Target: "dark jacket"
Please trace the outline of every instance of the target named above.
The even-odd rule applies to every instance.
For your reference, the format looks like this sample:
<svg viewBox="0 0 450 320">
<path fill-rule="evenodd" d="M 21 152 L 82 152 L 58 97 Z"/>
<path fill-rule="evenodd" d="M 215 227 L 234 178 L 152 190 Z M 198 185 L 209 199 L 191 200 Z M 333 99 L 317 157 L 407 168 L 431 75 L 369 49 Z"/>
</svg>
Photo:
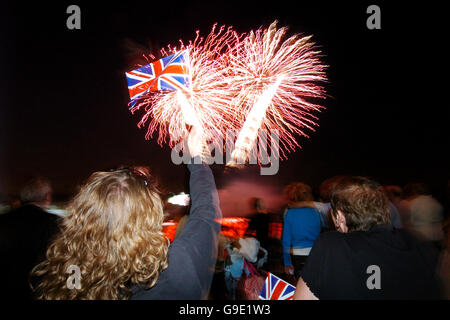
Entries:
<svg viewBox="0 0 450 320">
<path fill-rule="evenodd" d="M 346 233 L 334 231 L 322 233 L 315 243 L 304 267 L 301 272 L 301 276 L 313 294 L 318 298 L 322 300 L 342 299 L 347 300 L 369 300 L 373 299 L 392 300 L 406 299 L 411 300 L 436 299 L 442 298 L 441 281 L 438 276 L 437 272 L 439 264 L 439 252 L 428 243 L 419 240 L 403 229 L 395 229 L 388 225 L 377 225 L 366 231 L 357 231 Z"/>
<path fill-rule="evenodd" d="M 211 284 L 217 257 L 218 237 L 220 230 L 220 224 L 214 219 L 220 219 L 222 215 L 219 206 L 219 200 L 212 172 L 208 165 L 202 164 L 189 164 L 188 167 L 191 173 L 190 178 L 190 188 L 191 206 L 189 218 L 180 235 L 174 240 L 169 249 L 168 258 L 168 268 L 161 272 L 155 286 L 147 290 L 136 286 L 131 289 L 133 293 L 131 299 L 143 300 L 147 299 L 190 300 L 206 299 L 208 295 Z"/>
<path fill-rule="evenodd" d="M 45 211 L 39 207 L 34 205 L 29 204 L 20 207 L 0 216 L 0 255 L 1 259 L 0 268 L 0 299 L 10 299 L 15 300 L 32 299 L 31 290 L 29 284 L 29 274 L 33 267 L 44 259 L 46 250 L 52 238 L 58 232 L 58 223 L 59 217 Z"/>
</svg>

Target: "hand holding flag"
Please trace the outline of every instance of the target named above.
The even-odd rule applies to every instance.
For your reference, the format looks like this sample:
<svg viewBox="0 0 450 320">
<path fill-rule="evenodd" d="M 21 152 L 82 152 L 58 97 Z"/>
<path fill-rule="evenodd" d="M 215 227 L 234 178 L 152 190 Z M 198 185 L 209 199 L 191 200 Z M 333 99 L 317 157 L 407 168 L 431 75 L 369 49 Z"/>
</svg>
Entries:
<svg viewBox="0 0 450 320">
<path fill-rule="evenodd" d="M 134 107 L 139 99 L 143 97 L 146 93 L 160 91 L 188 90 L 190 83 L 190 76 L 187 61 L 187 50 L 183 50 L 158 60 L 132 71 L 126 73 L 130 98 L 130 109 Z"/>
</svg>

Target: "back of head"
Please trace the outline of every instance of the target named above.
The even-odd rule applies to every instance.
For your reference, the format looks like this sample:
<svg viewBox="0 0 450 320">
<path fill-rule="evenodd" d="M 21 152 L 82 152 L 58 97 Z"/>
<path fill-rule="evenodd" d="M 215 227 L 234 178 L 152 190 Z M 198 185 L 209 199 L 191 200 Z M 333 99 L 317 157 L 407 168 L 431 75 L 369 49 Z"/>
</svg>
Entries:
<svg viewBox="0 0 450 320">
<path fill-rule="evenodd" d="M 38 204 L 47 203 L 49 204 L 51 197 L 52 189 L 49 180 L 45 178 L 41 177 L 34 177 L 26 183 L 23 187 L 20 192 L 20 199 L 23 204 L 33 203 Z"/>
<path fill-rule="evenodd" d="M 110 299 L 127 298 L 130 294 L 128 285 L 139 284 L 153 286 L 162 270 L 167 267 L 168 242 L 162 231 L 162 223 L 164 218 L 162 203 L 155 184 L 148 172 L 140 167 L 120 169 L 110 172 L 94 172 L 69 205 L 67 217 L 63 221 L 61 234 L 52 244 L 47 251 L 47 260 L 37 266 L 33 272 L 40 281 L 36 289 L 38 297 L 45 299 Z M 69 290 L 65 282 L 67 269 L 72 265 L 78 266 L 82 274 L 80 290 Z"/>
<path fill-rule="evenodd" d="M 311 201 L 315 200 L 314 199 L 312 192 L 312 190 L 310 186 L 304 183 L 298 182 L 294 182 L 290 184 L 285 188 L 285 192 L 290 202 Z"/>
<path fill-rule="evenodd" d="M 344 214 L 349 232 L 354 231 L 367 231 L 372 227 L 379 224 L 389 224 L 390 220 L 388 199 L 382 187 L 376 182 L 364 177 L 346 177 L 338 182 L 334 187 L 331 193 L 331 204 L 333 216 L 336 216 L 337 210 L 341 211 Z"/>
<path fill-rule="evenodd" d="M 330 198 L 331 192 L 334 187 L 338 182 L 344 178 L 346 177 L 344 176 L 334 176 L 323 181 L 320 185 L 319 190 L 319 194 L 322 202 L 330 202 Z"/>
</svg>

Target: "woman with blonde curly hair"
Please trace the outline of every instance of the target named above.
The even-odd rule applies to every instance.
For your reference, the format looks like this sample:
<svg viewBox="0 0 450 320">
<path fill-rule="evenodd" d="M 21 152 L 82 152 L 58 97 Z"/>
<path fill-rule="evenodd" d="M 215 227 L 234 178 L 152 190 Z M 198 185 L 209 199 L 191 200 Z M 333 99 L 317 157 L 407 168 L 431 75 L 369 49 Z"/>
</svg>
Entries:
<svg viewBox="0 0 450 320">
<path fill-rule="evenodd" d="M 34 268 L 32 272 L 35 295 L 40 299 L 205 299 L 210 287 L 217 253 L 218 234 L 221 226 L 214 220 L 221 217 L 217 192 L 211 170 L 206 164 L 187 164 L 190 171 L 191 210 L 189 220 L 179 237 L 169 246 L 169 242 L 162 232 L 163 214 L 163 205 L 157 189 L 148 171 L 142 167 L 124 168 L 110 172 L 95 172 L 74 198 L 61 225 L 61 232 L 48 248 L 45 260 Z M 71 274 L 78 269 L 80 274 Z M 72 282 L 76 276 L 80 278 Z"/>
</svg>

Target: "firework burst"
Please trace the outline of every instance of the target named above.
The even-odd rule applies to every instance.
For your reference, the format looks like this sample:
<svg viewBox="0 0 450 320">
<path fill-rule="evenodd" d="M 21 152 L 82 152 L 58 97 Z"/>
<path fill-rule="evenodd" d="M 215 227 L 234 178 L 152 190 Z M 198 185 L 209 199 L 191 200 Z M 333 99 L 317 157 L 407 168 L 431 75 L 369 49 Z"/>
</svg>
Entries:
<svg viewBox="0 0 450 320">
<path fill-rule="evenodd" d="M 171 148 L 187 137 L 190 126 L 195 126 L 201 138 L 205 156 L 209 156 L 208 144 L 225 149 L 227 132 L 231 130 L 239 132 L 231 158 L 227 165 L 233 166 L 244 163 L 248 160 L 257 139 L 263 139 L 261 129 L 279 133 L 279 153 L 282 158 L 286 158 L 286 152 L 290 152 L 300 146 L 296 140 L 296 135 L 307 136 L 305 129 L 314 130 L 317 118 L 314 114 L 324 107 L 309 101 L 313 98 L 323 98 L 326 92 L 318 83 L 326 81 L 325 67 L 319 59 L 320 53 L 310 40 L 310 36 L 302 37 L 297 34 L 286 39 L 287 27 L 277 28 L 276 21 L 266 29 L 259 29 L 248 34 L 238 34 L 230 27 L 214 25 L 208 36 L 204 39 L 197 30 L 196 39 L 185 45 L 181 40 L 178 48 L 169 46 L 161 51 L 162 58 L 181 51 L 187 51 L 186 63 L 190 79 L 189 89 L 159 92 L 152 91 L 145 94 L 131 110 L 133 113 L 142 109 L 146 112 L 138 124 L 139 128 L 148 124 L 146 138 L 150 139 L 158 131 L 158 144 L 168 143 Z"/>
<path fill-rule="evenodd" d="M 314 43 L 310 41 L 311 36 L 302 37 L 295 35 L 284 40 L 287 31 L 286 27 L 277 29 L 275 20 L 268 29 L 259 29 L 255 32 L 251 31 L 242 41 L 238 42 L 227 57 L 229 67 L 225 69 L 233 84 L 233 92 L 232 111 L 228 114 L 232 119 L 228 122 L 233 125 L 240 122 L 240 131 L 232 154 L 232 158 L 227 165 L 233 166 L 246 162 L 258 136 L 259 129 L 278 130 L 280 142 L 280 155 L 286 159 L 286 153 L 295 150 L 299 145 L 294 135 L 306 136 L 305 129 L 314 130 L 317 118 L 313 113 L 324 108 L 307 100 L 309 98 L 323 98 L 325 94 L 323 87 L 316 83 L 326 81 L 325 67 L 319 59 L 320 52 L 316 49 Z"/>
</svg>

